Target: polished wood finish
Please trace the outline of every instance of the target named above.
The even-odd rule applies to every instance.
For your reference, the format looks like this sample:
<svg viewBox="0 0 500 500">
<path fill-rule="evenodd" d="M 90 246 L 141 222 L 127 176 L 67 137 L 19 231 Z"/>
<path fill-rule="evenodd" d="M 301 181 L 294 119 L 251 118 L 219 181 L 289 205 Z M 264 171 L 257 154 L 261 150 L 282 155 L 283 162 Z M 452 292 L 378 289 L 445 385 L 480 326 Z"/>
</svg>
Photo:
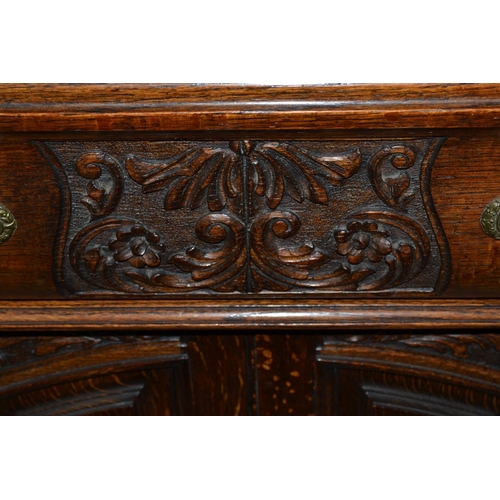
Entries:
<svg viewBox="0 0 500 500">
<path fill-rule="evenodd" d="M 285 86 L 199 85 L 13 85 L 3 86 L 0 104 L 0 132 L 113 131 L 145 131 L 270 130 L 295 130 L 427 128 L 499 127 L 500 102 L 498 86 L 493 84 L 471 85 L 336 85 L 289 87 Z"/>
<path fill-rule="evenodd" d="M 442 286 L 435 288 L 441 298 L 498 298 L 500 267 L 496 264 L 500 244 L 484 232 L 479 221 L 484 209 L 500 192 L 495 183 L 500 156 L 497 123 L 484 122 L 484 113 L 493 114 L 500 99 L 498 85 L 339 86 L 309 87 L 173 86 L 127 86 L 120 89 L 112 86 L 3 86 L 0 90 L 0 122 L 6 117 L 26 124 L 24 132 L 5 125 L 0 137 L 0 174 L 2 178 L 1 202 L 12 212 L 19 225 L 14 237 L 0 246 L 0 269 L 4 285 L 0 293 L 3 299 L 58 299 L 64 296 L 61 286 L 59 247 L 65 250 L 61 228 L 70 215 L 64 215 L 71 192 L 60 181 L 47 160 L 37 148 L 39 144 L 52 144 L 59 149 L 79 144 L 111 144 L 143 144 L 151 160 L 152 149 L 187 143 L 207 144 L 255 141 L 259 144 L 323 144 L 335 157 L 341 144 L 360 145 L 378 144 L 382 147 L 400 147 L 422 141 L 443 140 L 429 170 L 430 181 L 422 177 L 422 193 L 429 192 L 422 202 L 430 214 L 424 215 L 415 198 L 412 218 L 422 225 L 442 255 L 440 263 L 436 248 L 429 254 L 422 276 L 436 266 L 440 269 Z M 330 192 L 329 207 L 306 200 L 300 204 L 287 193 L 278 211 L 296 214 L 301 224 L 295 239 L 296 247 L 273 235 L 278 251 L 290 251 L 310 243 L 313 248 L 302 260 L 303 269 L 295 267 L 286 280 L 301 284 L 304 272 L 314 277 L 321 260 L 356 259 L 332 236 L 338 228 L 324 222 L 334 213 L 353 212 L 353 206 L 343 202 L 343 193 L 351 193 L 353 201 L 362 195 L 370 206 L 376 201 L 367 197 L 370 182 L 363 192 L 351 182 L 357 178 L 356 173 Z M 197 248 L 200 240 L 195 234 L 196 223 L 205 214 L 213 224 L 219 213 L 216 205 L 207 206 L 204 213 L 187 207 L 164 211 L 181 231 L 180 239 Z M 136 117 L 142 113 L 142 126 L 128 120 L 129 130 L 97 128 L 86 121 L 90 109 L 101 120 L 111 119 L 110 113 L 122 108 Z M 200 126 L 189 128 L 188 123 L 201 109 L 205 117 L 219 117 L 221 107 L 245 120 L 240 128 Z M 391 187 L 401 200 L 413 190 L 405 187 L 405 177 L 410 171 L 385 166 L 382 177 L 392 182 Z M 139 221 L 155 210 L 155 198 L 160 204 L 169 192 L 164 188 L 136 200 L 146 205 L 138 211 Z M 389 121 L 390 111 L 401 113 L 427 112 L 425 124 Z M 101 196 L 102 187 L 90 166 L 90 178 L 81 177 L 83 189 L 97 185 L 91 193 L 81 192 L 80 198 Z M 353 129 L 341 124 L 357 112 L 369 114 L 377 123 L 360 123 Z M 186 267 L 184 273 L 197 271 L 178 247 L 178 251 L 169 247 L 169 256 L 178 255 L 178 265 Z M 388 212 L 405 213 L 391 202 L 381 189 L 377 203 Z M 442 123 L 443 114 L 452 116 L 456 113 L 470 113 L 471 121 L 465 126 L 458 117 L 453 123 Z M 295 129 L 275 123 L 276 114 L 287 112 L 296 122 Z M 267 122 L 266 127 L 257 127 L 247 108 L 257 110 Z M 408 297 L 423 284 L 417 284 L 405 291 L 394 289 L 398 297 Z M 230 306 L 247 285 L 234 283 Z M 390 241 L 393 249 L 404 240 L 404 234 L 397 230 Z M 132 162 L 129 171 L 136 177 L 138 192 L 145 189 L 135 171 Z M 74 210 L 89 210 L 75 197 L 72 203 Z M 59 130 L 49 129 L 52 118 L 65 126 Z M 316 115 L 330 118 L 327 125 L 310 119 Z M 149 112 L 170 125 L 164 127 L 150 117 Z M 322 192 L 317 186 L 308 196 L 319 196 Z M 385 252 L 386 244 L 382 237 L 379 250 Z M 333 289 L 329 296 L 336 297 L 340 291 Z M 311 233 L 312 228 L 320 231 L 316 236 Z M 374 264 L 367 259 L 361 266 Z M 284 286 L 278 282 L 270 287 Z M 239 306 L 234 302 L 235 315 Z M 159 293 L 153 286 L 151 293 Z"/>
<path fill-rule="evenodd" d="M 491 331 L 444 333 L 438 330 L 359 333 L 339 330 L 334 334 L 320 331 L 271 334 L 263 330 L 253 333 L 238 330 L 221 335 L 197 335 L 181 336 L 85 334 L 73 336 L 21 336 L 0 338 L 0 415 L 380 415 L 500 415 L 500 335 Z"/>
<path fill-rule="evenodd" d="M 498 327 L 500 308 L 499 300 L 369 300 L 301 300 L 281 300 L 270 305 L 267 300 L 258 299 L 248 300 L 241 299 L 228 302 L 217 300 L 151 300 L 147 301 L 113 300 L 104 301 L 87 300 L 80 302 L 55 300 L 51 301 L 1 301 L 0 306 L 0 320 L 3 331 L 20 331 L 26 329 L 42 331 L 87 330 L 99 330 L 105 328 L 112 330 L 155 330 L 162 331 L 182 328 L 187 330 L 222 331 L 240 328 L 280 330 L 319 329 L 339 329 L 343 328 L 370 329 L 377 327 L 392 329 L 407 328 L 411 329 L 439 327 L 445 329 Z"/>
<path fill-rule="evenodd" d="M 197 415 L 500 414 L 500 241 L 496 240 L 496 199 L 500 197 L 500 85 L 331 85 L 298 87 L 218 85 L 0 85 L 0 202 L 16 219 L 17 229 L 0 247 L 0 414 Z"/>
</svg>

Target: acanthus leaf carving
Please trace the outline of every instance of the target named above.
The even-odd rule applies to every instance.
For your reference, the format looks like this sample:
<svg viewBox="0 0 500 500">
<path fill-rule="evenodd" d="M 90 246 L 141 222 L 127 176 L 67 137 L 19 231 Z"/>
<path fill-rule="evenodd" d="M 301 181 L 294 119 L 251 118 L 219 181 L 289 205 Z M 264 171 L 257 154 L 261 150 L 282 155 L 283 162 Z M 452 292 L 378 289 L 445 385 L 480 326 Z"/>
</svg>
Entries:
<svg viewBox="0 0 500 500">
<path fill-rule="evenodd" d="M 124 184 L 120 166 L 116 160 L 109 155 L 99 152 L 91 152 L 80 155 L 75 163 L 76 172 L 82 177 L 88 179 L 93 179 L 87 185 L 86 189 L 87 195 L 80 200 L 94 217 L 102 217 L 111 214 L 116 208 L 122 196 Z M 96 182 L 102 175 L 103 171 L 107 171 L 111 179 L 100 187 Z"/>
<path fill-rule="evenodd" d="M 278 143 L 265 143 L 255 149 L 255 155 L 252 162 L 257 172 L 258 182 L 263 187 L 259 193 L 265 193 L 266 200 L 269 208 L 274 209 L 279 205 L 285 192 L 291 196 L 296 202 L 302 203 L 305 199 L 318 204 L 327 204 L 329 198 L 327 189 L 328 185 L 341 185 L 344 180 L 353 176 L 358 170 L 361 164 L 361 153 L 359 149 L 334 156 L 317 157 L 292 144 Z"/>
<path fill-rule="evenodd" d="M 434 236 L 438 217 L 426 218 L 420 190 L 428 190 L 428 185 L 422 181 L 431 165 L 427 151 L 439 148 L 441 140 L 421 139 L 386 143 L 375 141 L 341 142 L 337 148 L 333 142 L 293 141 L 165 142 L 144 141 L 137 147 L 132 143 L 106 143 L 102 151 L 85 152 L 84 147 L 53 143 L 48 146 L 64 156 L 57 169 L 64 172 L 74 167 L 80 177 L 91 179 L 82 201 L 91 213 L 93 223 L 86 224 L 83 215 L 70 217 L 70 240 L 66 247 L 72 270 L 94 290 L 117 291 L 128 294 L 189 293 L 195 291 L 254 293 L 266 290 L 278 292 L 294 289 L 304 291 L 371 292 L 411 288 L 414 279 L 418 280 L 415 291 L 430 292 L 441 277 L 439 270 L 445 250 Z M 317 221 L 315 205 L 326 218 L 321 227 L 302 227 L 307 212 L 313 213 L 311 221 Z M 185 235 L 189 225 L 168 214 L 178 211 L 190 221 L 193 236 Z M 63 180 L 77 190 L 74 176 L 66 174 Z M 160 207 L 149 202 L 149 196 L 161 203 Z M 135 182 L 124 182 L 124 173 Z"/>
<path fill-rule="evenodd" d="M 413 199 L 415 195 L 414 191 L 410 188 L 411 181 L 409 176 L 405 173 L 399 171 L 411 168 L 415 163 L 415 153 L 410 147 L 398 145 L 384 148 L 377 152 L 370 160 L 370 175 L 371 181 L 375 190 L 378 195 L 388 206 L 406 211 L 408 205 Z M 391 175 L 386 171 L 396 169 L 396 174 Z"/>
<path fill-rule="evenodd" d="M 141 159 L 135 155 L 128 155 L 126 162 L 126 168 L 132 179 L 141 185 L 144 194 L 165 189 L 165 208 L 169 210 L 184 207 L 195 209 L 199 207 L 205 198 L 209 211 L 221 211 L 229 200 L 243 195 L 241 157 L 248 157 L 250 166 L 249 181 L 249 196 L 265 197 L 269 208 L 274 209 L 280 204 L 285 193 L 291 196 L 295 201 L 302 202 L 306 199 L 314 203 L 324 204 L 328 203 L 327 185 L 338 185 L 356 173 L 361 164 L 361 153 L 359 148 L 351 152 L 327 157 L 316 157 L 293 145 L 282 143 L 257 143 L 253 141 L 232 141 L 228 148 L 190 149 L 160 162 Z M 252 210 L 254 204 L 250 200 L 249 205 Z"/>
</svg>

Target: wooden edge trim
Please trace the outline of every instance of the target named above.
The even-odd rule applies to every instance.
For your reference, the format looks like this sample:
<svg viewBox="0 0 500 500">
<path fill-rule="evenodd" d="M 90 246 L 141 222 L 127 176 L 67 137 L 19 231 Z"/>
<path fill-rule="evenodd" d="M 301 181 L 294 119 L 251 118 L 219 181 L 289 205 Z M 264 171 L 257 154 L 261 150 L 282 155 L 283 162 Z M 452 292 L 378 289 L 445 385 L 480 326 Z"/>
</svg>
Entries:
<svg viewBox="0 0 500 500">
<path fill-rule="evenodd" d="M 0 85 L 0 132 L 138 131 L 192 131 L 209 130 L 226 131 L 270 129 L 275 130 L 293 130 L 397 128 L 500 128 L 500 85 L 490 84 L 336 85 L 294 86 L 209 85 L 54 85 Z"/>
<path fill-rule="evenodd" d="M 86 111 L 73 113 L 64 109 L 52 112 L 0 112 L 0 132 L 92 132 L 161 131 L 165 132 L 188 131 L 196 132 L 209 130 L 214 131 L 275 130 L 332 130 L 414 128 L 428 129 L 441 128 L 500 128 L 500 105 L 493 108 L 472 107 L 465 109 L 404 109 L 372 109 L 368 110 L 352 109 L 308 109 L 272 110 L 260 109 L 247 111 L 237 108 L 231 111 L 212 110 L 194 111 L 149 110 L 92 112 Z"/>
<path fill-rule="evenodd" d="M 332 363 L 350 369 L 355 368 L 361 370 L 368 369 L 386 372 L 390 371 L 401 374 L 426 378 L 433 380 L 439 380 L 445 383 L 455 383 L 459 381 L 467 387 L 474 386 L 481 390 L 487 390 L 497 395 L 500 390 L 499 370 L 492 367 L 483 366 L 479 363 L 470 363 L 465 360 L 455 360 L 436 355 L 399 351 L 388 346 L 380 347 L 374 347 L 334 345 L 325 345 L 318 351 L 317 360 L 321 362 Z"/>
<path fill-rule="evenodd" d="M 75 352 L 63 353 L 46 358 L 42 357 L 35 357 L 29 362 L 19 365 L 9 366 L 2 370 L 2 383 L 0 387 L 0 397 L 5 397 L 12 392 L 21 392 L 25 390 L 33 390 L 45 385 L 60 381 L 68 382 L 86 377 L 111 374 L 126 371 L 136 370 L 158 366 L 165 367 L 165 363 L 173 363 L 187 360 L 187 354 L 183 352 L 181 341 L 171 341 L 158 343 L 154 341 L 148 342 L 123 344 L 84 349 Z"/>
<path fill-rule="evenodd" d="M 491 328 L 500 326 L 500 300 L 418 300 L 300 301 L 275 301 L 271 303 L 260 300 L 247 301 L 243 300 L 225 301 L 204 300 L 192 301 L 187 300 L 167 301 L 129 301 L 104 300 L 96 301 L 0 301 L 0 332 L 31 330 L 91 330 L 95 329 L 118 330 L 228 329 L 241 328 L 253 329 L 262 328 L 287 329 L 375 329 L 379 328 L 400 329 L 443 328 Z"/>
</svg>

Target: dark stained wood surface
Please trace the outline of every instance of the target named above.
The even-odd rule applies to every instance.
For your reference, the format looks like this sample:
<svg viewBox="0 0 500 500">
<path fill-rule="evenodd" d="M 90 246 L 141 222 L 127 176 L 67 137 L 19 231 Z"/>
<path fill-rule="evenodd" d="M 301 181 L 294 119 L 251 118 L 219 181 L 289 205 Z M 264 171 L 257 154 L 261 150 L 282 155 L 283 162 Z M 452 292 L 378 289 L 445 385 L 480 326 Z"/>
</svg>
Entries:
<svg viewBox="0 0 500 500">
<path fill-rule="evenodd" d="M 0 123 L 5 125 L 0 136 L 0 177 L 3 186 L 0 200 L 16 217 L 18 228 L 14 236 L 0 247 L 1 297 L 5 299 L 49 299 L 62 298 L 55 285 L 56 260 L 54 256 L 57 227 L 65 199 L 55 176 L 35 147 L 34 141 L 77 141 L 170 140 L 174 139 L 208 141 L 250 140 L 283 141 L 309 140 L 332 141 L 404 141 L 443 137 L 444 141 L 432 167 L 429 187 L 435 209 L 443 229 L 442 239 L 449 246 L 450 258 L 441 264 L 442 269 L 451 268 L 449 283 L 439 292 L 442 298 L 500 298 L 500 267 L 497 263 L 500 252 L 500 243 L 485 234 L 478 222 L 484 207 L 500 194 L 500 186 L 495 181 L 500 163 L 500 144 L 498 128 L 500 93 L 498 85 L 398 85 L 378 86 L 368 85 L 283 87 L 128 85 L 123 87 L 100 85 L 0 85 Z M 322 225 L 329 215 L 316 208 L 310 211 L 305 202 L 297 205 L 303 218 L 301 233 L 309 235 L 307 227 L 326 231 Z M 113 126 L 114 113 L 131 113 L 143 122 L 136 128 L 132 119 L 128 132 Z M 424 122 L 390 120 L 391 112 L 403 115 L 427 112 Z M 364 114 L 370 118 L 349 129 L 348 121 Z M 220 118 L 226 112 L 242 123 L 236 127 Z M 326 124 L 320 117 L 327 113 L 336 115 Z M 465 124 L 460 120 L 461 113 L 467 113 L 471 120 Z M 287 123 L 279 123 L 280 113 L 288 114 Z M 228 304 L 236 310 L 239 306 L 232 297 Z M 483 324 L 485 312 L 478 316 L 476 324 Z M 473 309 L 472 305 L 464 311 L 464 321 Z M 217 120 L 217 126 L 211 126 L 202 120 Z M 433 256 L 427 266 L 440 265 Z M 27 127 L 25 132 L 14 132 L 17 126 Z M 88 113 L 98 116 L 94 121 L 88 122 Z M 261 127 L 251 113 L 258 114 Z M 426 200 L 429 211 L 433 202 Z M 286 209 L 296 209 L 289 203 Z M 18 302 L 22 309 L 28 305 Z M 496 118 L 486 120 L 486 115 Z"/>
<path fill-rule="evenodd" d="M 429 175 L 444 138 L 364 141 L 172 141 L 84 142 L 36 141 L 35 146 L 55 171 L 63 198 L 59 231 L 55 251 L 55 276 L 59 290 L 66 296 L 154 295 L 183 294 L 243 294 L 297 292 L 334 295 L 379 292 L 401 296 L 439 293 L 447 285 L 450 264 L 447 244 L 431 201 Z"/>
<path fill-rule="evenodd" d="M 253 337 L 254 349 L 254 360 L 256 377 L 255 388 L 258 403 L 257 414 L 262 415 L 313 415 L 315 411 L 316 367 L 315 356 L 320 337 L 311 332 L 310 336 L 302 333 L 297 335 L 289 335 L 257 334 Z"/>
<path fill-rule="evenodd" d="M 187 338 L 188 353 L 190 362 L 191 385 L 193 397 L 192 405 L 194 413 L 198 415 L 250 415 L 254 413 L 253 389 L 254 385 L 251 364 L 251 350 L 247 336 L 242 334 L 232 335 L 225 335 L 195 336 Z"/>
<path fill-rule="evenodd" d="M 17 218 L 17 232 L 0 247 L 0 414 L 173 415 L 424 415 L 500 415 L 500 242 L 484 233 L 479 222 L 484 208 L 500 195 L 500 85 L 335 85 L 292 87 L 188 85 L 0 85 L 0 202 Z M 203 254 L 223 270 L 228 251 L 246 268 L 272 239 L 271 281 L 261 278 L 209 283 L 196 298 L 184 291 L 174 298 L 117 296 L 111 261 L 131 263 L 124 274 L 146 269 L 172 270 L 171 263 L 157 261 L 167 244 L 152 232 L 132 227 L 91 244 L 85 231 L 116 215 L 119 199 L 125 200 L 117 215 L 155 224 L 167 220 L 169 245 L 178 237 L 174 261 L 183 265 L 193 287 L 207 278 Z M 317 272 L 325 260 L 320 249 L 329 248 L 328 258 L 341 256 L 354 269 L 374 270 L 384 262 L 396 269 L 393 290 L 367 286 L 356 295 L 340 299 L 335 288 L 320 296 L 300 293 L 301 279 Z M 184 145 L 205 161 L 188 164 L 174 183 L 165 173 L 172 164 L 177 169 Z M 341 221 L 360 206 L 386 215 L 381 227 L 373 221 Z M 65 286 L 92 292 L 101 290 L 95 271 L 104 271 L 107 295 L 70 298 Z M 219 219 L 232 216 L 244 229 L 234 243 L 224 236 Z M 214 166 L 225 164 L 233 169 L 225 188 L 206 179 L 224 178 Z M 111 182 L 118 158 L 129 177 L 127 183 Z M 272 226 L 266 241 L 258 238 L 260 212 Z M 227 244 L 227 251 L 192 250 L 201 243 Z M 293 249 L 286 239 L 295 229 L 303 237 Z M 411 219 L 410 240 L 399 231 Z M 385 225 L 399 216 L 398 227 L 390 232 Z M 261 154 L 268 177 L 259 174 Z M 327 175 L 329 186 L 318 182 Z"/>
<path fill-rule="evenodd" d="M 339 415 L 498 415 L 500 411 L 500 334 L 493 331 L 473 331 L 450 333 L 430 329 L 424 332 L 388 334 L 381 331 L 372 334 L 354 333 L 341 333 L 324 337 L 317 354 L 319 376 L 318 381 L 317 408 L 318 414 Z"/>
<path fill-rule="evenodd" d="M 431 191 L 436 209 L 449 245 L 452 269 L 450 283 L 444 292 L 443 297 L 498 297 L 498 284 L 500 280 L 500 268 L 497 264 L 500 246 L 498 242 L 484 233 L 478 223 L 485 206 L 499 195 L 500 187 L 492 179 L 496 179 L 500 156 L 500 141 L 497 133 L 492 131 L 480 133 L 463 131 L 454 137 L 448 137 L 436 159 L 432 172 Z M 18 228 L 12 239 L 0 246 L 0 264 L 3 285 L 0 293 L 5 298 L 58 298 L 52 274 L 54 245 L 60 207 L 59 191 L 53 173 L 31 144 L 4 139 L 0 148 L 0 175 L 2 179 L 3 189 L 0 201 L 11 210 L 18 222 Z"/>
<path fill-rule="evenodd" d="M 60 195 L 53 173 L 33 147 L 27 143 L 11 143 L 0 138 L 0 203 L 6 206 L 13 214 L 17 222 L 17 229 L 12 238 L 0 246 L 0 256 L 1 296 L 19 299 L 38 297 L 58 297 L 52 274 L 53 260 L 53 251 L 60 208 Z"/>
<path fill-rule="evenodd" d="M 492 330 L 444 331 L 432 329 L 408 331 L 402 328 L 394 332 L 376 331 L 369 334 L 343 330 L 333 333 L 319 330 L 276 334 L 263 329 L 252 333 L 240 330 L 224 334 L 176 336 L 152 335 L 97 334 L 40 336 L 22 335 L 0 338 L 0 415 L 354 415 L 500 415 L 500 335 Z"/>
</svg>

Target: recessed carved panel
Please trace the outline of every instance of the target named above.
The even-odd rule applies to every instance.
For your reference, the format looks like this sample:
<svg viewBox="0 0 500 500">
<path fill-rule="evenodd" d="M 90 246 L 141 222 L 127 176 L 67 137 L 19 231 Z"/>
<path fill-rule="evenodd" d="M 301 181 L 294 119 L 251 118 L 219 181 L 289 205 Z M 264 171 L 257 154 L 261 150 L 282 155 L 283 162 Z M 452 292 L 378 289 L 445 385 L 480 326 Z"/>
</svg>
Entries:
<svg viewBox="0 0 500 500">
<path fill-rule="evenodd" d="M 440 292 L 446 284 L 449 267 L 447 245 L 432 203 L 429 184 L 431 167 L 443 140 L 430 138 L 381 141 L 203 141 L 55 142 L 35 143 L 42 155 L 55 169 L 64 198 L 55 258 L 55 277 L 60 290 L 67 295 L 215 293 L 236 294 L 298 292 L 339 294 L 394 293 L 409 295 Z"/>
</svg>

